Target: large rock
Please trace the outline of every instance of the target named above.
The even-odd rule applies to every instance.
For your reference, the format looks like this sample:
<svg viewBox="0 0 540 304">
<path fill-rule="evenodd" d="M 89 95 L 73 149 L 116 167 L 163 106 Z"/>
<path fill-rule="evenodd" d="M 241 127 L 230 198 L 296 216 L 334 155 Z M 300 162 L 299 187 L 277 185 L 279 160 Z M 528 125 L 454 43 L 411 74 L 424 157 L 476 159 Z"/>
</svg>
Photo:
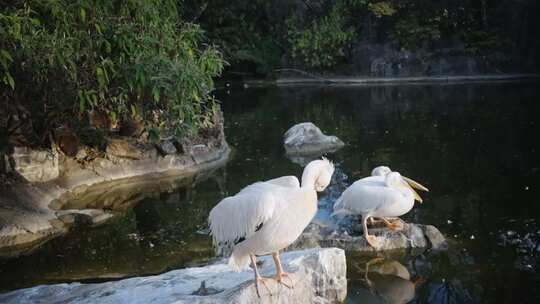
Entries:
<svg viewBox="0 0 540 304">
<path fill-rule="evenodd" d="M 30 182 L 45 182 L 56 178 L 59 176 L 58 155 L 55 150 L 44 150 L 32 149 L 25 147 L 14 147 L 14 150 L 11 156 L 14 163 L 14 169 L 27 180 Z"/>
<path fill-rule="evenodd" d="M 288 155 L 310 155 L 319 154 L 327 152 L 331 152 L 343 147 L 345 143 L 335 136 L 328 136 L 322 133 L 320 129 L 311 122 L 305 122 L 294 125 L 284 135 L 284 147 Z"/>
<path fill-rule="evenodd" d="M 0 303 L 124 303 L 286 303 L 340 303 L 344 301 L 347 289 L 345 253 L 342 249 L 331 248 L 327 249 L 313 249 L 282 254 L 282 261 L 285 271 L 290 272 L 295 288 L 290 289 L 271 280 L 266 281 L 272 293 L 271 295 L 261 286 L 261 298 L 257 298 L 252 271 L 235 272 L 223 262 L 209 266 L 176 270 L 156 276 L 134 278 L 97 284 L 82 284 L 78 283 L 50 285 L 44 285 L 15 291 L 0 295 Z M 272 276 L 275 272 L 274 263 L 269 256 L 258 259 L 263 263 L 259 267 L 263 276 Z"/>
<path fill-rule="evenodd" d="M 447 243 L 444 237 L 436 227 L 429 225 L 425 225 L 410 223 L 405 223 L 402 231 L 392 231 L 383 227 L 379 227 L 369 228 L 369 232 L 377 237 L 380 246 L 376 249 L 380 251 L 388 250 L 414 248 L 427 248 L 435 250 L 442 250 L 447 248 Z M 302 248 L 323 247 L 338 247 L 348 251 L 377 251 L 370 246 L 355 226 L 352 232 L 342 228 L 337 228 L 331 225 L 325 225 L 317 223 L 311 223 L 297 240 L 288 249 L 295 250 Z"/>
</svg>

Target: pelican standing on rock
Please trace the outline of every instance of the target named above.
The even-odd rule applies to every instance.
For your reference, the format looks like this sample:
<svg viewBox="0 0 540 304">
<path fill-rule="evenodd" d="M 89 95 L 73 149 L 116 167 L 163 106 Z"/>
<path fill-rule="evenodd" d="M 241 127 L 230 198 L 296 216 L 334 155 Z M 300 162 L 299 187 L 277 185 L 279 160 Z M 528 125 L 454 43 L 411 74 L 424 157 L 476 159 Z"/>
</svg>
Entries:
<svg viewBox="0 0 540 304">
<path fill-rule="evenodd" d="M 287 273 L 283 272 L 278 252 L 291 244 L 297 239 L 314 216 L 317 210 L 317 192 L 321 192 L 329 185 L 335 166 L 328 160 L 324 158 L 320 160 L 314 160 L 306 166 L 303 172 L 301 187 L 296 176 L 285 176 L 267 181 L 254 183 L 242 189 L 238 194 L 224 199 L 211 210 L 209 217 L 210 229 L 216 247 L 233 246 L 232 254 L 228 264 L 239 270 L 246 267 L 251 262 L 255 275 L 255 287 L 259 295 L 259 282 L 269 290 L 264 280 L 259 274 L 256 264 L 256 256 L 272 254 L 277 272 L 274 280 L 292 289 L 292 286 L 283 282 L 283 278 L 287 277 Z"/>
<path fill-rule="evenodd" d="M 407 213 L 412 209 L 415 200 L 422 202 L 422 200 L 413 188 L 424 191 L 429 191 L 427 188 L 409 178 L 402 176 L 397 172 L 392 172 L 387 166 L 382 166 L 375 168 L 372 172 L 372 176 L 361 179 L 355 182 L 344 191 L 334 206 L 334 211 L 333 215 L 344 214 L 360 214 L 362 217 L 363 232 L 367 242 L 373 247 L 378 248 L 377 240 L 375 236 L 369 235 L 367 227 L 367 220 L 374 217 L 381 218 L 386 225 L 391 229 L 396 230 L 400 228 L 397 224 L 389 222 L 387 218 L 392 217 L 398 217 Z"/>
</svg>

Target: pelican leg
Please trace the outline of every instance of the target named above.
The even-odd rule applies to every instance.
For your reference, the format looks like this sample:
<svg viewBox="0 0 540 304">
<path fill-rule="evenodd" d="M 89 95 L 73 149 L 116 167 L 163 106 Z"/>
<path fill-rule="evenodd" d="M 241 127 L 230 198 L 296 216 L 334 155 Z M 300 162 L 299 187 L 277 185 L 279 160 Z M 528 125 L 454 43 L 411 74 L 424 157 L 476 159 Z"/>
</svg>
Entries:
<svg viewBox="0 0 540 304">
<path fill-rule="evenodd" d="M 391 222 L 387 219 L 383 217 L 381 218 L 384 223 L 390 230 L 397 231 L 403 230 L 403 224 L 402 224 L 400 219 L 395 220 L 392 222 Z"/>
<path fill-rule="evenodd" d="M 292 279 L 289 274 L 283 271 L 279 256 L 279 251 L 278 253 L 277 251 L 272 253 L 272 255 L 274 262 L 276 266 L 276 273 L 275 280 L 279 283 L 291 289 L 295 288 L 294 287 L 294 284 Z M 283 278 L 287 277 L 290 281 L 290 285 L 283 282 Z"/>
<path fill-rule="evenodd" d="M 373 294 L 375 291 L 373 286 L 373 282 L 369 279 L 369 267 L 374 264 L 376 264 L 382 261 L 384 261 L 384 258 L 379 257 L 375 257 L 366 263 L 365 265 L 364 280 L 369 288 L 369 289 Z"/>
<path fill-rule="evenodd" d="M 377 248 L 377 241 L 376 236 L 370 235 L 369 236 L 367 225 L 367 219 L 371 216 L 363 215 L 362 214 L 362 219 L 363 233 L 365 238 L 369 245 L 370 245 L 375 248 Z"/>
<path fill-rule="evenodd" d="M 383 219 L 381 218 L 369 217 L 368 222 L 369 220 L 368 225 L 372 227 L 381 223 L 382 221 L 383 223 Z"/>
<path fill-rule="evenodd" d="M 270 288 L 266 285 L 265 278 L 261 277 L 258 271 L 256 264 L 256 259 L 255 255 L 251 254 L 250 253 L 250 257 L 253 269 L 254 269 L 255 277 L 255 285 L 257 294 L 259 298 L 261 297 L 259 289 L 259 283 L 263 283 L 262 284 L 266 289 L 271 296 L 272 294 Z"/>
</svg>

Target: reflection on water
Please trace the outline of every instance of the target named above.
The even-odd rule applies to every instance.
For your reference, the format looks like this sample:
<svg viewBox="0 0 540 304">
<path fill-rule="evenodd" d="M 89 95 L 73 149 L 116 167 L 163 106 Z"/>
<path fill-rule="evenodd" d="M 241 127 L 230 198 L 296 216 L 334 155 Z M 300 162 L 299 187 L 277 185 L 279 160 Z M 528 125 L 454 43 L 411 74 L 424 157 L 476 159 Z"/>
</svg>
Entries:
<svg viewBox="0 0 540 304">
<path fill-rule="evenodd" d="M 373 259 L 365 263 L 365 269 L 357 271 L 364 272 L 364 279 L 365 287 L 370 290 L 371 294 L 377 297 L 379 297 L 387 303 L 394 303 L 396 304 L 407 303 L 414 299 L 416 284 L 420 281 L 420 277 L 412 280 L 409 272 L 406 267 L 397 261 L 389 259 L 379 258 L 373 258 Z M 360 302 L 366 301 L 367 299 L 356 298 L 355 301 Z"/>
<path fill-rule="evenodd" d="M 282 134 L 296 122 L 313 121 L 324 133 L 338 135 L 347 145 L 330 156 L 337 167 L 332 186 L 320 196 L 320 212 L 316 219 L 324 220 L 335 199 L 346 186 L 369 173 L 373 167 L 383 164 L 423 182 L 431 191 L 403 220 L 436 225 L 450 239 L 449 252 L 399 252 L 397 257 L 388 257 L 402 264 L 410 274 L 410 279 L 423 278 L 417 283 L 412 303 L 480 303 L 507 302 L 540 303 L 539 245 L 540 183 L 540 141 L 536 140 L 540 132 L 540 90 L 537 83 L 498 83 L 492 84 L 376 86 L 276 87 L 244 89 L 233 87 L 231 95 L 218 96 L 223 102 L 227 139 L 236 150 L 234 159 L 215 175 L 218 179 L 210 179 L 143 198 L 110 225 L 94 229 L 83 229 L 51 242 L 30 256 L 0 262 L 0 283 L 3 290 L 48 282 L 153 273 L 209 260 L 213 255 L 211 241 L 205 233 L 207 212 L 224 196 L 235 193 L 245 185 L 283 175 L 301 175 L 302 168 L 285 157 L 282 145 Z M 360 257 L 348 252 L 349 302 L 356 303 L 362 293 L 375 301 L 385 301 L 380 290 L 376 297 L 365 283 L 365 265 L 372 257 Z M 388 275 L 371 271 L 369 276 L 374 286 Z M 94 203 L 103 205 L 109 196 L 95 196 Z"/>
<path fill-rule="evenodd" d="M 459 280 L 453 279 L 448 281 L 445 279 L 438 283 L 430 283 L 427 279 L 434 269 L 421 251 L 416 253 L 402 254 L 390 253 L 383 257 L 361 256 L 349 253 L 348 266 L 354 274 L 350 278 L 348 300 L 351 303 L 407 303 L 411 302 L 426 303 L 475 303 L 468 290 L 464 288 Z"/>
<path fill-rule="evenodd" d="M 179 175 L 173 171 L 165 173 L 158 173 L 123 179 L 110 182 L 104 182 L 88 186 L 79 186 L 74 191 L 66 193 L 50 203 L 50 207 L 55 210 L 78 209 L 102 209 L 114 211 L 124 211 L 132 208 L 144 199 L 153 197 L 158 198 L 164 194 L 178 192 L 178 189 L 185 189 L 188 200 L 194 190 L 197 188 L 197 184 L 209 178 L 215 181 L 222 193 L 223 191 L 223 177 L 218 170 L 211 169 L 197 174 L 187 174 Z"/>
</svg>

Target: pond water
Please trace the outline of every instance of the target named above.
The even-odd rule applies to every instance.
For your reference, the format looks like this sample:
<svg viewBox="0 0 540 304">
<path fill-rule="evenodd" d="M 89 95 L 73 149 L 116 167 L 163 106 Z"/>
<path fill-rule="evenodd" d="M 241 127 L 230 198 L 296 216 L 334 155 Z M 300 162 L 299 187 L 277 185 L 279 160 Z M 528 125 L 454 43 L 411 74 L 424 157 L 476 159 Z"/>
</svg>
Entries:
<svg viewBox="0 0 540 304">
<path fill-rule="evenodd" d="M 540 131 L 540 89 L 537 82 L 496 83 L 364 86 L 311 86 L 243 88 L 235 87 L 218 93 L 225 115 L 225 130 L 228 141 L 234 149 L 234 157 L 224 168 L 181 186 L 140 194 L 136 205 L 104 226 L 95 228 L 82 227 L 49 242 L 29 255 L 0 261 L 0 290 L 4 291 L 48 283 L 79 281 L 100 281 L 132 276 L 160 273 L 172 269 L 207 263 L 214 258 L 211 242 L 206 229 L 208 211 L 224 196 L 233 194 L 249 183 L 284 175 L 301 175 L 302 167 L 284 157 L 281 135 L 296 122 L 312 121 L 326 133 L 335 134 L 346 143 L 346 148 L 327 156 L 336 163 L 337 170 L 331 186 L 320 195 L 320 212 L 316 220 L 321 220 L 342 190 L 353 181 L 369 174 L 373 167 L 384 164 L 426 185 L 432 191 L 423 195 L 424 204 L 418 204 L 403 220 L 436 225 L 450 241 L 450 250 L 443 252 L 418 251 L 385 253 L 378 256 L 348 252 L 348 303 L 414 302 L 419 303 L 540 303 Z M 397 269 L 392 275 L 383 269 Z"/>
</svg>

